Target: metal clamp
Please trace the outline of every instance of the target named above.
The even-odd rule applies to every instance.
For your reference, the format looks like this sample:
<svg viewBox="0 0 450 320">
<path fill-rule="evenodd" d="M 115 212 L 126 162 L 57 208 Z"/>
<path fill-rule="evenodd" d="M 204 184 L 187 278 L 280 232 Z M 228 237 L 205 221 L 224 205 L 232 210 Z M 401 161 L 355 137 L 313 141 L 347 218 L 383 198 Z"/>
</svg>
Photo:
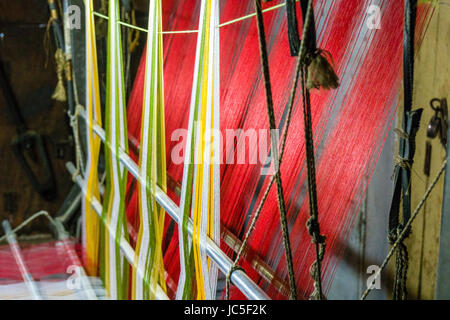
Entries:
<svg viewBox="0 0 450 320">
<path fill-rule="evenodd" d="M 435 98 L 430 101 L 430 106 L 435 112 L 434 116 L 431 119 L 428 125 L 427 130 L 427 137 L 433 139 L 439 135 L 440 140 L 444 147 L 447 145 L 447 140 L 448 118 L 448 109 L 447 102 L 446 98 L 438 99 L 440 98 Z"/>
</svg>

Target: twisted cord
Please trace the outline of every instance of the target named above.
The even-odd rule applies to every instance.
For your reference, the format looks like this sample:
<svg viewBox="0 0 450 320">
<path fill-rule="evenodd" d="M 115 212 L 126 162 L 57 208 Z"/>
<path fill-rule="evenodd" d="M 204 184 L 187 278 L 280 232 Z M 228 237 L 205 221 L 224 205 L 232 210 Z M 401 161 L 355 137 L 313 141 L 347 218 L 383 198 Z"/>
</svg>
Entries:
<svg viewBox="0 0 450 320">
<path fill-rule="evenodd" d="M 308 77 L 308 66 L 312 59 L 307 52 L 299 52 L 305 55 L 305 64 L 301 70 L 303 107 L 305 143 L 307 168 L 308 191 L 309 199 L 310 217 L 307 222 L 307 228 L 308 232 L 312 238 L 312 241 L 315 247 L 315 251 L 316 259 L 310 267 L 310 273 L 314 281 L 314 290 L 310 298 L 319 300 L 323 299 L 322 285 L 321 280 L 321 266 L 325 251 L 325 237 L 320 232 L 320 226 L 318 218 L 318 212 L 315 167 L 315 161 L 312 123 L 310 93 L 307 85 Z M 312 21 L 313 13 L 313 6 L 312 1 L 308 1 L 306 16 L 309 21 Z M 308 31 L 308 26 L 305 25 L 305 30 Z"/>
<path fill-rule="evenodd" d="M 447 158 L 443 163 L 438 173 L 431 184 L 426 191 L 423 197 L 419 203 L 411 217 L 408 221 L 395 241 L 382 264 L 375 274 L 372 282 L 365 291 L 361 297 L 361 300 L 364 300 L 373 288 L 373 284 L 387 264 L 397 248 L 402 242 L 407 234 L 412 223 L 418 215 L 425 202 L 436 185 L 445 169 L 447 164 Z"/>
</svg>

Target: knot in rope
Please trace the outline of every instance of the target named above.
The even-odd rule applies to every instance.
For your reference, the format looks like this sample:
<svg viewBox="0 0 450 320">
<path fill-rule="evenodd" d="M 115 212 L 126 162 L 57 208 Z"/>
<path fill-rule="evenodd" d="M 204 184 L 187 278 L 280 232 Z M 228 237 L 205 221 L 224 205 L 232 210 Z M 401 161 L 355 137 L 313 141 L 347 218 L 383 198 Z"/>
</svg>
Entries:
<svg viewBox="0 0 450 320">
<path fill-rule="evenodd" d="M 63 50 L 60 48 L 58 48 L 55 53 L 56 71 L 58 80 L 57 83 L 55 90 L 52 96 L 52 99 L 62 102 L 66 101 L 66 94 L 64 86 L 64 73 L 66 62 L 65 56 Z"/>
<path fill-rule="evenodd" d="M 47 23 L 46 30 L 44 34 L 43 44 L 46 56 L 45 55 L 45 60 L 44 67 L 47 68 L 48 63 L 49 59 L 51 42 L 50 41 L 50 28 L 52 24 L 55 20 L 55 17 L 51 16 L 50 17 Z"/>
<path fill-rule="evenodd" d="M 389 233 L 388 240 L 390 245 L 395 245 L 397 242 L 397 246 L 395 250 L 396 254 L 396 258 L 394 278 L 393 299 L 396 300 L 406 300 L 407 296 L 407 289 L 406 285 L 407 277 L 407 272 L 409 264 L 408 257 L 408 253 L 407 248 L 403 241 L 410 235 L 411 231 L 410 225 L 405 229 L 403 225 L 399 225 L 395 231 Z"/>
<path fill-rule="evenodd" d="M 403 228 L 398 236 L 399 238 L 403 238 L 403 233 L 407 233 L 413 222 L 419 214 L 423 206 L 431 193 L 437 184 L 439 180 L 446 168 L 447 160 L 444 160 L 439 171 L 432 182 L 427 189 L 424 195 L 411 216 Z M 403 251 L 407 248 L 401 243 L 400 239 L 396 239 L 383 262 L 380 267 L 376 274 L 375 278 L 378 277 L 381 272 L 387 265 L 393 254 L 397 251 L 400 246 Z M 364 300 L 367 296 L 373 289 L 373 287 L 369 285 L 361 297 L 361 300 Z M 395 232 L 391 237 L 396 237 Z M 404 255 L 404 258 L 407 258 L 407 255 Z"/>
<path fill-rule="evenodd" d="M 402 168 L 406 168 L 411 169 L 413 162 L 413 160 L 411 159 L 407 159 L 400 156 L 396 156 L 394 160 L 395 167 L 396 166 L 398 166 Z"/>
<path fill-rule="evenodd" d="M 318 220 L 313 217 L 310 217 L 307 221 L 306 226 L 309 233 L 312 236 L 320 231 L 320 226 Z"/>
<path fill-rule="evenodd" d="M 321 277 L 320 268 L 325 252 L 325 243 L 326 237 L 320 234 L 320 225 L 317 218 L 311 215 L 306 224 L 307 230 L 311 237 L 311 242 L 316 245 L 316 260 L 311 264 L 310 269 L 310 274 L 314 281 L 314 289 L 310 296 L 310 300 L 320 300 L 324 299 L 321 286 Z"/>
<path fill-rule="evenodd" d="M 397 241 L 402 243 L 402 242 L 410 236 L 411 232 L 411 225 L 406 228 L 407 227 L 402 224 L 398 224 L 400 225 L 394 230 L 396 231 L 389 232 L 387 239 L 390 245 L 394 245 Z"/>
<path fill-rule="evenodd" d="M 323 244 L 325 243 L 326 237 L 325 236 L 320 234 L 320 225 L 318 219 L 313 217 L 310 217 L 307 221 L 306 225 L 308 232 L 312 238 L 312 242 L 314 243 Z"/>
<path fill-rule="evenodd" d="M 407 288 L 406 284 L 407 278 L 407 273 L 409 265 L 408 251 L 406 245 L 402 242 L 400 242 L 396 250 L 396 264 L 394 281 L 393 298 L 395 300 L 407 300 Z"/>
<path fill-rule="evenodd" d="M 319 253 L 315 261 L 311 264 L 310 269 L 310 274 L 314 281 L 314 289 L 310 296 L 310 300 L 321 300 L 325 299 L 325 297 L 322 292 L 321 287 L 321 279 L 319 269 L 319 265 L 321 265 L 321 263 L 324 257 L 325 251 L 325 238 L 326 237 L 321 236 L 321 240 L 323 238 L 323 242 L 319 242 Z"/>
</svg>

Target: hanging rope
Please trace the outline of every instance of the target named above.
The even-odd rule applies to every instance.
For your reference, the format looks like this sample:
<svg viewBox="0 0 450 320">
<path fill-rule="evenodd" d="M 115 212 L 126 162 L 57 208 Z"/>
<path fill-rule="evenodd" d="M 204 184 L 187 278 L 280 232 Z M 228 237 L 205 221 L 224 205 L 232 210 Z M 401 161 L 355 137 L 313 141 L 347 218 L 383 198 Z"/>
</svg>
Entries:
<svg viewBox="0 0 450 320">
<path fill-rule="evenodd" d="M 397 250 L 399 246 L 404 245 L 403 242 L 408 233 L 408 231 L 411 226 L 413 222 L 420 212 L 421 209 L 436 185 L 445 169 L 447 164 L 447 160 L 444 160 L 439 171 L 433 181 L 428 188 L 425 193 L 421 200 L 414 211 L 411 217 L 404 226 L 401 232 L 399 233 L 397 238 L 380 267 L 375 274 L 373 278 L 373 282 L 370 284 L 361 297 L 361 300 L 364 300 L 374 287 L 374 283 L 386 266 L 390 259 Z"/>
<path fill-rule="evenodd" d="M 291 121 L 291 117 L 299 75 L 302 69 L 302 88 L 306 89 L 306 83 L 307 75 L 305 71 L 310 62 L 326 51 L 314 49 L 312 54 L 306 54 L 308 50 L 307 46 L 311 45 L 309 41 L 310 37 L 315 36 L 315 31 L 310 29 L 310 25 L 314 26 L 312 5 L 312 1 L 308 1 L 307 7 L 303 6 L 304 20 L 304 24 L 302 37 L 305 41 L 301 41 L 300 46 L 292 89 L 290 95 L 288 105 L 288 111 L 286 123 L 286 128 L 283 135 L 281 144 L 278 165 L 280 168 L 282 160 L 289 126 Z M 226 277 L 225 299 L 229 299 L 229 288 L 231 281 L 231 276 L 234 271 L 238 269 L 237 264 L 242 255 L 255 226 L 269 193 L 271 187 L 276 178 L 275 173 L 271 178 L 267 187 L 251 221 L 250 225 L 245 235 L 232 266 Z M 311 270 L 315 281 L 315 291 L 321 292 L 320 277 L 320 262 L 323 258 L 325 246 L 319 244 L 324 241 L 324 237 L 320 235 L 320 230 L 318 227 L 317 214 L 315 214 L 313 219 L 310 220 L 308 229 L 314 234 L 313 241 L 317 242 L 316 259 L 319 263 L 314 263 Z M 333 79 L 334 83 L 329 83 L 322 82 L 324 88 L 335 88 L 338 84 L 338 79 L 334 72 L 333 68 L 328 66 L 325 68 L 320 68 L 321 72 L 326 72 L 330 74 L 321 78 Z M 312 142 L 312 129 L 310 128 L 309 133 L 305 138 L 309 135 Z M 313 197 L 315 201 L 317 209 L 317 197 Z M 309 91 L 307 100 L 309 101 Z M 309 107 L 309 116 L 310 114 L 310 105 Z M 313 296 L 317 296 L 315 292 Z M 322 294 L 318 295 L 322 298 Z M 317 69 L 313 72 L 318 72 Z M 312 148 L 312 155 L 314 151 Z M 316 210 L 311 212 L 318 212 Z M 311 155 L 311 149 L 309 154 Z"/>
<path fill-rule="evenodd" d="M 244 270 L 236 265 L 242 256 L 245 248 L 254 229 L 257 221 L 262 210 L 263 206 L 267 199 L 270 190 L 272 185 L 275 180 L 275 175 L 272 175 L 270 179 L 269 183 L 257 208 L 254 215 L 249 227 L 240 246 L 235 259 L 231 268 L 227 275 L 226 280 L 226 284 L 225 297 L 228 301 L 229 297 L 229 288 L 231 281 L 231 276 L 233 272 L 239 269 Z M 279 159 L 279 166 L 281 166 L 282 161 L 285 148 L 288 130 L 291 122 L 293 105 L 295 100 L 296 89 L 298 84 L 298 80 L 300 71 L 300 67 L 302 66 L 302 62 L 300 58 L 298 58 L 296 68 L 293 85 L 290 95 L 288 106 L 288 112 L 286 120 L 286 128 L 283 134 L 280 150 Z"/>
<path fill-rule="evenodd" d="M 67 100 L 66 91 L 64 85 L 64 74 L 66 66 L 65 48 L 64 37 L 63 33 L 61 29 L 59 15 L 58 11 L 57 6 L 54 0 L 48 0 L 48 2 L 50 13 L 50 17 L 46 29 L 44 36 L 44 46 L 46 53 L 46 58 L 45 67 L 47 66 L 50 49 L 50 27 L 53 27 L 53 32 L 55 37 L 55 41 L 56 49 L 55 54 L 56 72 L 58 81 L 54 92 L 51 98 L 60 102 L 64 102 Z"/>
<path fill-rule="evenodd" d="M 396 254 L 396 263 L 395 261 L 396 268 L 394 277 L 394 281 L 393 296 L 394 300 L 407 300 L 407 288 L 406 284 L 408 267 L 409 263 L 407 248 L 403 241 L 399 243 Z"/>
<path fill-rule="evenodd" d="M 305 130 L 305 137 L 306 151 L 307 165 L 308 185 L 309 197 L 310 217 L 307 222 L 307 228 L 310 235 L 315 246 L 316 256 L 316 261 L 311 265 L 310 272 L 314 280 L 314 290 L 310 298 L 321 300 L 323 297 L 321 279 L 321 263 L 323 259 L 325 251 L 325 237 L 320 234 L 320 227 L 318 219 L 318 212 L 316 187 L 314 149 L 312 134 L 311 109 L 309 92 L 306 88 L 307 69 L 304 65 L 301 72 L 302 84 L 303 110 L 304 114 Z"/>
<path fill-rule="evenodd" d="M 263 15 L 261 5 L 261 0 L 255 0 L 255 4 L 257 17 L 257 22 L 262 70 L 264 81 L 266 96 L 266 100 L 267 112 L 269 120 L 269 127 L 271 134 L 271 151 L 273 159 L 274 169 L 274 174 L 277 187 L 277 199 L 280 215 L 280 220 L 286 259 L 288 270 L 290 289 L 290 297 L 292 300 L 296 300 L 297 296 L 294 271 L 293 268 L 292 255 L 289 237 L 289 233 L 287 221 L 285 203 L 282 184 L 281 175 L 278 158 L 277 142 L 273 134 L 273 130 L 276 130 L 275 118 L 270 77 L 267 49 L 264 26 Z"/>
<path fill-rule="evenodd" d="M 46 30 L 44 34 L 43 45 L 45 53 L 45 59 L 44 68 L 47 68 L 50 55 L 51 46 L 50 35 L 50 29 L 52 25 L 55 18 L 52 16 L 51 15 L 47 23 Z"/>
<path fill-rule="evenodd" d="M 309 199 L 310 217 L 307 222 L 307 228 L 310 235 L 315 246 L 316 260 L 311 266 L 310 273 L 314 280 L 314 290 L 310 298 L 319 299 L 323 299 L 321 279 L 321 263 L 324 255 L 325 245 L 325 238 L 320 233 L 320 227 L 318 219 L 318 212 L 316 187 L 315 168 L 314 149 L 312 133 L 311 106 L 309 89 L 307 88 L 308 66 L 311 61 L 306 51 L 305 63 L 301 69 L 302 91 L 304 122 L 305 141 L 307 172 Z M 313 21 L 313 14 L 312 1 L 308 1 L 306 13 L 306 17 L 311 16 L 310 21 Z M 309 38 L 306 44 L 310 50 L 315 46 L 315 39 Z M 307 34 L 311 34 L 311 31 L 306 30 Z M 310 24 L 304 28 L 306 29 L 310 28 Z M 314 46 L 311 45 L 314 41 Z"/>
<path fill-rule="evenodd" d="M 64 85 L 64 74 L 66 62 L 65 55 L 62 49 L 58 48 L 55 53 L 56 70 L 57 78 L 57 84 L 54 92 L 51 98 L 57 101 L 64 102 L 67 100 L 66 95 L 66 93 Z"/>
<path fill-rule="evenodd" d="M 242 242 L 235 259 L 226 277 L 225 297 L 228 301 L 229 297 L 229 287 L 231 283 L 231 276 L 234 271 L 243 269 L 237 266 L 237 264 L 242 256 L 245 248 L 253 231 L 255 227 L 264 204 L 266 201 L 270 190 L 272 185 L 275 180 L 275 175 L 272 175 L 270 179 L 269 183 L 257 208 Z M 295 97 L 301 66 L 304 64 L 299 54 L 297 61 L 293 83 L 288 103 L 288 111 L 286 121 L 286 126 L 285 130 L 283 134 L 280 150 L 278 162 L 279 167 L 281 166 L 287 138 L 287 134 L 289 130 L 290 125 L 292 116 L 292 111 L 295 99 Z M 301 42 L 301 52 L 305 42 Z M 308 23 L 308 21 L 304 24 Z M 254 15 L 250 16 L 253 17 Z"/>
</svg>

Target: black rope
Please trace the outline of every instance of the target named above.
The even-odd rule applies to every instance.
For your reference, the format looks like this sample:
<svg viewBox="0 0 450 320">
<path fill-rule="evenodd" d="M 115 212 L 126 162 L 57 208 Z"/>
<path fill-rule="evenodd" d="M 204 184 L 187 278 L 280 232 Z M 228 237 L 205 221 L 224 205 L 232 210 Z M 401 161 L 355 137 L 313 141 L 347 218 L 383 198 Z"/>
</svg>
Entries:
<svg viewBox="0 0 450 320">
<path fill-rule="evenodd" d="M 364 300 L 373 289 L 374 287 L 373 285 L 375 281 L 380 275 L 387 265 L 393 255 L 396 251 L 400 245 L 407 231 L 419 214 L 426 201 L 436 186 L 439 180 L 446 168 L 447 160 L 444 160 L 439 171 L 438 172 L 432 182 L 428 187 L 425 193 L 417 206 L 414 211 L 411 217 L 405 225 L 403 229 L 399 234 L 396 241 L 392 245 L 392 246 L 384 260 L 377 271 L 372 278 L 373 280 L 371 284 L 367 286 L 367 288 L 361 297 L 361 300 Z"/>
<path fill-rule="evenodd" d="M 231 283 L 231 276 L 235 269 L 234 266 L 236 266 L 242 255 L 250 237 L 255 227 L 259 217 L 272 185 L 275 180 L 275 176 L 272 175 L 261 200 L 254 213 L 250 225 L 245 234 L 245 236 L 238 251 L 232 266 L 226 276 L 225 298 L 229 300 L 229 287 Z M 292 118 L 292 113 L 297 90 L 299 75 L 304 63 L 298 54 L 293 82 L 288 102 L 286 122 L 280 148 L 279 161 L 279 167 L 281 165 L 285 149 L 287 136 Z M 301 42 L 299 52 L 305 52 L 304 42 Z M 304 23 L 306 27 L 310 23 L 310 19 L 306 19 Z M 306 34 L 304 31 L 303 35 L 306 39 Z M 304 53 L 300 56 L 304 57 Z"/>
<path fill-rule="evenodd" d="M 307 69 L 308 68 L 304 67 L 301 74 L 302 82 L 303 109 L 305 128 L 305 141 L 307 168 L 308 187 L 309 199 L 310 217 L 307 222 L 307 228 L 310 235 L 315 246 L 316 260 L 311 267 L 311 275 L 314 280 L 314 291 L 311 297 L 317 299 L 322 299 L 323 297 L 321 279 L 321 263 L 323 259 L 325 248 L 325 237 L 320 234 L 320 225 L 318 219 L 318 212 L 315 169 L 315 160 L 312 130 L 311 111 L 310 96 L 309 91 L 306 87 Z"/>
<path fill-rule="evenodd" d="M 286 0 L 287 27 L 288 31 L 289 46 L 290 48 L 291 56 L 298 56 L 300 47 L 300 39 L 298 29 L 298 24 L 296 10 L 296 0 Z"/>
<path fill-rule="evenodd" d="M 302 85 L 303 107 L 305 119 L 305 143 L 307 146 L 308 188 L 310 195 L 310 218 L 307 224 L 308 230 L 312 237 L 312 242 L 315 243 L 316 253 L 316 261 L 311 265 L 310 272 L 314 280 L 314 291 L 311 297 L 318 299 L 324 298 L 322 293 L 321 276 L 321 263 L 323 259 L 325 251 L 325 237 L 320 234 L 320 229 L 318 219 L 317 201 L 315 177 L 314 152 L 312 133 L 311 114 L 309 91 L 307 83 L 308 79 L 308 68 L 312 62 L 323 51 L 316 48 L 316 39 L 312 4 L 312 0 L 304 0 L 301 2 L 302 14 L 304 19 L 303 32 L 303 40 L 300 44 L 293 86 L 291 92 L 288 105 L 289 110 L 287 119 L 286 128 L 282 140 L 279 161 L 279 165 L 281 165 L 286 139 L 290 121 L 292 108 L 294 103 L 298 77 L 301 73 Z M 227 274 L 225 294 L 227 300 L 229 297 L 229 287 L 231 283 L 231 275 L 236 270 L 238 261 L 242 255 L 243 250 L 255 225 L 273 182 L 277 180 L 279 170 L 271 178 L 269 184 L 258 207 L 232 266 Z M 338 87 L 338 79 L 331 67 L 324 71 L 326 72 L 333 73 L 334 85 L 324 83 L 320 86 L 326 89 Z M 266 65 L 267 71 L 264 75 L 268 75 L 267 49 L 261 51 L 263 66 L 263 73 Z M 255 0 L 257 10 L 258 28 L 260 22 L 263 26 L 260 1 Z M 273 104 L 268 102 L 269 123 L 273 114 Z M 270 78 L 268 77 L 269 82 L 265 81 L 266 89 L 268 84 L 270 90 Z M 263 44 L 265 48 L 265 37 L 262 33 Z M 271 102 L 271 90 L 270 95 L 265 97 Z M 281 196 L 279 199 L 279 205 L 284 200 Z M 280 220 L 283 215 L 280 207 Z M 287 234 L 287 240 L 289 240 L 288 234 L 283 232 L 283 236 Z M 272 113 L 270 110 L 269 105 L 272 105 Z M 291 286 L 291 297 L 292 295 L 292 284 Z M 283 193 L 278 192 L 278 195 Z"/>
<path fill-rule="evenodd" d="M 255 0 L 256 13 L 258 32 L 263 75 L 265 87 L 267 111 L 269 120 L 269 126 L 271 133 L 272 156 L 274 160 L 275 178 L 277 189 L 277 200 L 279 208 L 282 233 L 289 278 L 290 290 L 290 299 L 297 300 L 297 295 L 294 271 L 293 268 L 292 254 L 289 237 L 289 232 L 288 228 L 281 176 L 279 167 L 277 146 L 273 137 L 273 130 L 276 130 L 275 116 L 274 112 L 272 94 L 267 49 L 264 26 L 263 15 L 261 5 L 261 0 Z"/>
<path fill-rule="evenodd" d="M 394 279 L 393 298 L 395 300 L 407 298 L 407 291 L 406 284 L 408 264 L 408 255 L 407 248 L 403 242 L 410 234 L 410 227 L 404 230 L 405 226 L 411 217 L 411 169 L 413 162 L 415 151 L 415 137 L 418 130 L 423 109 L 412 110 L 414 70 L 414 44 L 415 26 L 417 10 L 417 0 L 405 0 L 404 17 L 403 56 L 403 75 L 404 105 L 402 119 L 402 128 L 396 131 L 399 137 L 399 153 L 395 160 L 394 179 L 394 189 L 389 216 L 389 234 L 388 239 L 391 244 L 400 241 L 400 245 L 396 249 L 395 275 Z M 402 222 L 400 222 L 400 205 L 402 205 Z M 401 239 L 397 238 L 400 233 L 404 234 Z"/>
<path fill-rule="evenodd" d="M 306 1 L 302 1 L 302 12 L 305 20 L 310 15 L 311 24 L 307 26 L 306 34 L 310 36 L 304 41 L 308 42 L 304 45 L 307 49 L 305 53 L 305 64 L 301 71 L 303 107 L 305 144 L 306 153 L 307 175 L 309 199 L 310 217 L 307 222 L 307 228 L 315 247 L 316 260 L 311 266 L 310 273 L 314 280 L 314 291 L 310 298 L 319 300 L 324 298 L 321 279 L 321 266 L 325 251 L 325 237 L 321 235 L 318 215 L 317 194 L 315 168 L 315 162 L 311 109 L 310 92 L 307 86 L 308 72 L 308 67 L 311 62 L 312 56 L 316 50 L 315 27 L 313 17 L 314 16 L 312 2 L 311 0 L 306 4 Z"/>
</svg>

